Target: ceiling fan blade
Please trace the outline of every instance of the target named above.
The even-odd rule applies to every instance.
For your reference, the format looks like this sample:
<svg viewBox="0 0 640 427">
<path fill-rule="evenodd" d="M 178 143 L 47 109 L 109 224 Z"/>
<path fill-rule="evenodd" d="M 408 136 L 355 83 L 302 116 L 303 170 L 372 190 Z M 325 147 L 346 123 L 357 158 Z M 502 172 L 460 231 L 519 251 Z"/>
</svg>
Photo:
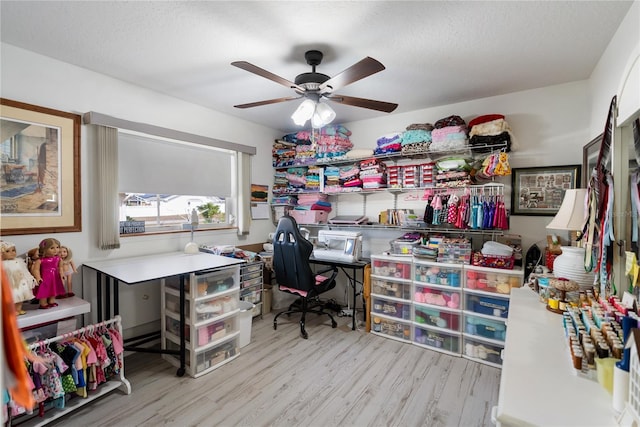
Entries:
<svg viewBox="0 0 640 427">
<path fill-rule="evenodd" d="M 353 106 L 375 110 L 389 113 L 395 110 L 398 106 L 398 104 L 386 102 L 367 99 L 362 98 L 340 95 L 336 95 L 326 96 L 326 98 L 334 102 L 343 104 Z"/>
<path fill-rule="evenodd" d="M 255 74 L 273 81 L 286 87 L 299 90 L 304 92 L 305 89 L 298 85 L 284 78 L 274 74 L 257 66 L 245 61 L 236 61 L 231 63 L 232 65 Z"/>
<path fill-rule="evenodd" d="M 367 57 L 336 75 L 320 85 L 320 92 L 323 92 L 327 88 L 331 88 L 332 91 L 339 89 L 347 85 L 374 74 L 385 69 L 384 65 L 375 59 L 370 57 Z"/>
<path fill-rule="evenodd" d="M 242 108 L 240 109 L 250 108 L 258 106 L 266 105 L 294 100 L 299 99 L 302 97 L 300 96 L 296 96 L 292 97 L 286 97 L 267 100 L 249 103 L 237 105 L 233 106 L 236 108 Z"/>
</svg>

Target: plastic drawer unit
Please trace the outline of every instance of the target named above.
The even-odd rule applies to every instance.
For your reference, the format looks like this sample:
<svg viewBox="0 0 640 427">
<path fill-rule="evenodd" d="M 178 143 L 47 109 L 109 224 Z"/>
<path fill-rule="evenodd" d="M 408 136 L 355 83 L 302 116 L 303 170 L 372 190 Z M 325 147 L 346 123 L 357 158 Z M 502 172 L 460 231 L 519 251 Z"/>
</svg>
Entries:
<svg viewBox="0 0 640 427">
<path fill-rule="evenodd" d="M 414 325 L 414 332 L 413 343 L 416 345 L 428 348 L 434 350 L 453 355 L 460 356 L 461 334 L 459 333 L 432 329 L 425 326 L 420 326 Z"/>
<path fill-rule="evenodd" d="M 386 316 L 372 314 L 372 326 L 371 333 L 396 340 L 411 343 L 411 325 L 410 321 L 406 321 L 385 317 Z"/>
<path fill-rule="evenodd" d="M 466 311 L 464 315 L 465 319 L 465 326 L 464 333 L 483 338 L 504 342 L 506 338 L 506 324 L 504 320 L 499 320 L 470 314 Z"/>
<path fill-rule="evenodd" d="M 410 282 L 405 282 L 389 279 L 376 278 L 374 275 L 371 280 L 371 293 L 382 296 L 386 296 L 410 300 L 412 296 L 412 287 Z"/>
<path fill-rule="evenodd" d="M 497 294 L 478 292 L 471 293 L 471 291 L 465 290 L 465 294 L 464 299 L 465 303 L 464 308 L 467 311 L 500 318 L 507 318 L 509 309 L 509 300 L 508 295 L 498 297 Z"/>
<path fill-rule="evenodd" d="M 240 312 L 239 304 L 240 292 L 240 264 L 218 270 L 210 271 L 200 274 L 192 273 L 185 287 L 185 335 L 187 346 L 185 367 L 189 375 L 196 377 L 207 373 L 237 356 L 240 331 L 238 316 Z M 162 346 L 166 349 L 179 349 L 180 340 L 179 305 L 179 281 L 173 277 L 162 281 L 163 314 L 161 318 Z M 163 358 L 178 367 L 180 358 L 172 354 L 163 354 Z"/>
<path fill-rule="evenodd" d="M 240 266 L 240 288 L 241 286 L 240 300 L 255 304 L 252 314 L 252 316 L 262 316 L 263 277 L 264 262 L 260 261 L 254 261 Z"/>
<path fill-rule="evenodd" d="M 431 262 L 433 261 L 422 261 L 416 260 L 414 263 L 414 268 L 413 281 L 426 284 L 449 286 L 458 288 L 462 286 L 463 269 L 462 265 L 458 264 Z"/>
<path fill-rule="evenodd" d="M 371 272 L 372 275 L 384 278 L 411 280 L 412 258 L 399 256 L 399 257 L 379 255 L 372 255 L 371 258 L 372 267 Z"/>
<path fill-rule="evenodd" d="M 524 276 L 522 270 L 510 270 L 466 265 L 464 269 L 464 287 L 468 289 L 501 294 L 510 294 L 512 288 L 517 288 L 522 286 Z"/>
<path fill-rule="evenodd" d="M 452 331 L 459 332 L 462 324 L 462 315 L 460 310 L 451 310 L 443 308 L 437 308 L 416 303 L 413 307 L 414 311 L 413 319 L 415 326 L 428 326 Z"/>
<path fill-rule="evenodd" d="M 419 283 L 414 283 L 414 292 L 413 301 L 417 303 L 426 304 L 438 307 L 444 307 L 452 309 L 462 309 L 462 304 L 461 289 L 435 285 L 426 285 Z"/>
<path fill-rule="evenodd" d="M 463 357 L 482 363 L 496 367 L 501 367 L 502 363 L 502 352 L 504 348 L 504 345 L 499 343 L 494 343 L 488 340 L 483 340 L 465 335 L 463 338 L 463 343 L 464 347 L 463 352 Z"/>
<path fill-rule="evenodd" d="M 371 313 L 373 317 L 380 314 L 387 317 L 391 317 L 408 321 L 411 320 L 411 301 L 387 297 L 383 297 L 373 294 L 371 295 L 372 303 L 372 309 Z"/>
</svg>

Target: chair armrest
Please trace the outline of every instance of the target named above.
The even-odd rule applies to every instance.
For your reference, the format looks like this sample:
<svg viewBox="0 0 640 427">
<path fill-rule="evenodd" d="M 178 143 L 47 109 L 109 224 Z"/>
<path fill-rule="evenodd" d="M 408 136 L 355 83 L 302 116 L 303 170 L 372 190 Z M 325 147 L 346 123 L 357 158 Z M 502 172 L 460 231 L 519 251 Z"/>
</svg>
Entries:
<svg viewBox="0 0 640 427">
<path fill-rule="evenodd" d="M 339 271 L 337 266 L 331 266 L 314 274 L 319 275 L 323 275 L 328 272 L 332 270 L 331 276 L 327 278 L 326 282 L 333 280 L 338 276 Z"/>
</svg>

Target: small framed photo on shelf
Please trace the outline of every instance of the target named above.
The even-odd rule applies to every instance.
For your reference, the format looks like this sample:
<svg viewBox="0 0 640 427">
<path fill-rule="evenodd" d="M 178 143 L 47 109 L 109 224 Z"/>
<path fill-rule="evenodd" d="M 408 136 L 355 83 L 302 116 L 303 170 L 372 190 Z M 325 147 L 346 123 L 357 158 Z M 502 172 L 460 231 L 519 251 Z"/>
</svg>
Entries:
<svg viewBox="0 0 640 427">
<path fill-rule="evenodd" d="M 578 188 L 581 181 L 581 165 L 570 165 L 566 166 L 535 167 L 529 168 L 513 168 L 512 176 L 511 215 L 553 216 L 556 214 L 562 203 L 566 190 Z"/>
</svg>

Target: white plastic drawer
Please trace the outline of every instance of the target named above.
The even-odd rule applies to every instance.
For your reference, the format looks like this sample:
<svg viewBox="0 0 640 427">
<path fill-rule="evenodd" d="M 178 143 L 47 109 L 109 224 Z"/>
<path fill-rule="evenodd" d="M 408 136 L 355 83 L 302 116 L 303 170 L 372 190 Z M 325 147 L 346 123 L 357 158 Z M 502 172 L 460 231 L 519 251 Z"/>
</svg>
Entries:
<svg viewBox="0 0 640 427">
<path fill-rule="evenodd" d="M 372 314 L 372 332 L 391 338 L 399 340 L 404 340 L 410 343 L 411 337 L 411 326 L 409 323 L 401 321 L 397 321 Z"/>
<path fill-rule="evenodd" d="M 401 282 L 376 278 L 371 278 L 371 293 L 384 296 L 390 296 L 392 297 L 410 300 L 411 298 L 411 283 L 405 282 Z"/>
<path fill-rule="evenodd" d="M 469 358 L 490 364 L 502 365 L 502 358 L 501 356 L 504 346 L 498 345 L 477 339 L 474 339 L 464 335 L 463 340 L 464 345 L 463 354 L 465 357 Z"/>
<path fill-rule="evenodd" d="M 415 304 L 413 308 L 414 312 L 413 321 L 417 324 L 447 329 L 454 331 L 460 331 L 461 325 L 462 325 L 461 312 L 457 312 L 445 309 L 439 309 L 431 306 L 427 306 L 419 304 Z"/>
<path fill-rule="evenodd" d="M 409 280 L 411 279 L 411 273 L 412 259 L 409 257 L 406 258 L 396 257 L 371 256 L 372 266 L 371 274 L 377 276 Z"/>
<path fill-rule="evenodd" d="M 449 353 L 460 354 L 461 334 L 457 333 L 431 329 L 427 327 L 415 325 L 413 342 L 418 345 Z"/>
<path fill-rule="evenodd" d="M 523 277 L 522 272 L 518 270 L 511 270 L 495 269 L 483 267 L 469 266 L 465 266 L 464 281 L 465 288 L 469 289 L 502 294 L 510 294 L 512 288 L 516 288 L 522 286 Z"/>
<path fill-rule="evenodd" d="M 385 316 L 405 320 L 411 320 L 411 302 L 409 301 L 402 302 L 399 300 L 393 300 L 389 298 L 383 298 L 373 294 L 371 297 L 372 302 L 371 303 L 372 315 L 381 314 Z"/>
<path fill-rule="evenodd" d="M 451 309 L 462 309 L 461 287 L 456 289 L 450 287 L 433 285 L 433 286 L 415 283 L 415 288 L 413 300 L 418 303 L 426 304 L 434 306 L 450 308 Z"/>
<path fill-rule="evenodd" d="M 458 265 L 430 262 L 416 262 L 414 265 L 414 280 L 420 282 L 424 283 L 456 287 L 461 287 L 462 283 L 462 266 Z"/>
</svg>

